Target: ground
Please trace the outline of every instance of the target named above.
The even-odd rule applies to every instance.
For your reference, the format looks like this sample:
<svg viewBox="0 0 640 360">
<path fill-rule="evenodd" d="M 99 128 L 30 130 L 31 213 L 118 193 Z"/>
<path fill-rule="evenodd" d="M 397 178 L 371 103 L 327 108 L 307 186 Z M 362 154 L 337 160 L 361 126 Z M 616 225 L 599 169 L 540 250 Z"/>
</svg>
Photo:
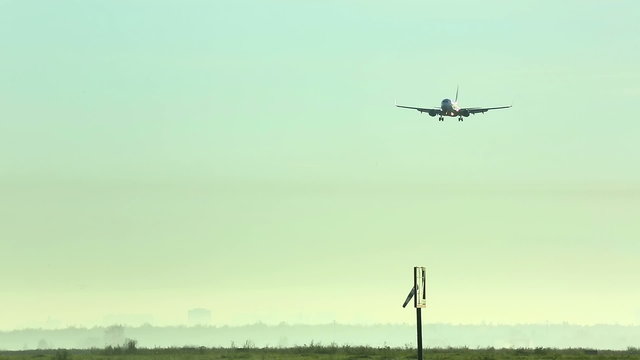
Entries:
<svg viewBox="0 0 640 360">
<path fill-rule="evenodd" d="M 272 348 L 257 349 L 251 348 L 225 349 L 221 348 L 169 348 L 147 349 L 129 349 L 119 348 L 84 350 L 33 350 L 6 352 L 0 352 L 0 360 L 37 359 L 69 360 L 73 359 L 110 360 L 124 360 L 128 359 L 143 360 L 147 359 L 186 360 L 210 359 L 215 360 L 294 360 L 298 359 L 311 360 L 357 360 L 362 359 L 371 360 L 416 359 L 417 355 L 414 349 L 357 347 L 317 346 L 313 345 L 286 349 Z M 588 359 L 592 360 L 611 359 L 640 360 L 640 350 L 636 348 L 630 348 L 625 351 L 614 351 L 583 349 L 566 349 L 562 350 L 538 348 L 534 349 L 478 349 L 451 348 L 447 349 L 429 349 L 424 351 L 424 360 L 538 360 L 569 360 Z"/>
</svg>

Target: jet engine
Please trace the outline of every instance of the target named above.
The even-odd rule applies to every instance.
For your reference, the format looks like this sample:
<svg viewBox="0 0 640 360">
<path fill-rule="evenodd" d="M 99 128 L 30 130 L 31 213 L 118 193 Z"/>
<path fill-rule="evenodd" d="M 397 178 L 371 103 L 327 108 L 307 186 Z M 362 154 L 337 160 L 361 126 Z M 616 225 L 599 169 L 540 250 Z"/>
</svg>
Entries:
<svg viewBox="0 0 640 360">
<path fill-rule="evenodd" d="M 464 109 L 463 109 L 459 111 L 459 115 L 466 117 L 468 117 L 470 114 L 468 110 Z"/>
<path fill-rule="evenodd" d="M 437 114 L 438 113 L 434 110 L 429 110 L 428 113 L 431 117 L 435 117 Z M 468 117 L 468 114 L 467 115 Z"/>
</svg>

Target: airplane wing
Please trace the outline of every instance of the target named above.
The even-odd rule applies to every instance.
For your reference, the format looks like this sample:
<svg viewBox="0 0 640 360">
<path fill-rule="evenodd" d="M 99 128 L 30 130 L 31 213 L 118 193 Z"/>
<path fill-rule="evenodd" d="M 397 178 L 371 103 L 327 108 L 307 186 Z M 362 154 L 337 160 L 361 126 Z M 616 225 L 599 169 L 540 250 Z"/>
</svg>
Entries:
<svg viewBox="0 0 640 360">
<path fill-rule="evenodd" d="M 396 104 L 395 106 L 401 108 L 413 109 L 418 111 L 422 113 L 424 112 L 433 113 L 435 112 L 436 115 L 440 115 L 441 113 L 441 109 L 439 108 L 427 108 L 415 107 L 399 105 Z"/>
<path fill-rule="evenodd" d="M 469 112 L 470 114 L 483 113 L 489 110 L 499 109 L 503 109 L 512 107 L 510 104 L 509 106 L 504 106 L 494 107 L 484 108 L 478 107 L 462 108 L 460 109 L 461 111 L 465 110 Z"/>
</svg>

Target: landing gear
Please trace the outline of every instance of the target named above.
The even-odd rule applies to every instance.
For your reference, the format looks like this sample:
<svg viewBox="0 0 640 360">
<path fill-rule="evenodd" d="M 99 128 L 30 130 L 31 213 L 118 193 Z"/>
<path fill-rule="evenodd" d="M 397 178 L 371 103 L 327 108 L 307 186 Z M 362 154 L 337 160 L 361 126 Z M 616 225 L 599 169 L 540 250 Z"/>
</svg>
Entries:
<svg viewBox="0 0 640 360">
<path fill-rule="evenodd" d="M 438 121 L 444 121 L 444 119 L 441 115 L 438 119 Z"/>
<path fill-rule="evenodd" d="M 464 121 L 462 116 L 460 116 L 458 120 L 459 121 Z"/>
</svg>

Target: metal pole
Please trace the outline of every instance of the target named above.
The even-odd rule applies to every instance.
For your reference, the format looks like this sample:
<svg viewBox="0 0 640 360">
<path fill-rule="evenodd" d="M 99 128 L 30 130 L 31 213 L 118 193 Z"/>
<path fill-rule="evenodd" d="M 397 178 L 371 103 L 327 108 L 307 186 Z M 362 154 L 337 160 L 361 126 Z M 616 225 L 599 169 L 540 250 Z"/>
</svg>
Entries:
<svg viewBox="0 0 640 360">
<path fill-rule="evenodd" d="M 418 360 L 423 360 L 422 338 L 422 329 L 421 312 L 421 308 L 417 307 L 419 308 L 416 308 L 417 328 L 417 344 Z"/>
</svg>

